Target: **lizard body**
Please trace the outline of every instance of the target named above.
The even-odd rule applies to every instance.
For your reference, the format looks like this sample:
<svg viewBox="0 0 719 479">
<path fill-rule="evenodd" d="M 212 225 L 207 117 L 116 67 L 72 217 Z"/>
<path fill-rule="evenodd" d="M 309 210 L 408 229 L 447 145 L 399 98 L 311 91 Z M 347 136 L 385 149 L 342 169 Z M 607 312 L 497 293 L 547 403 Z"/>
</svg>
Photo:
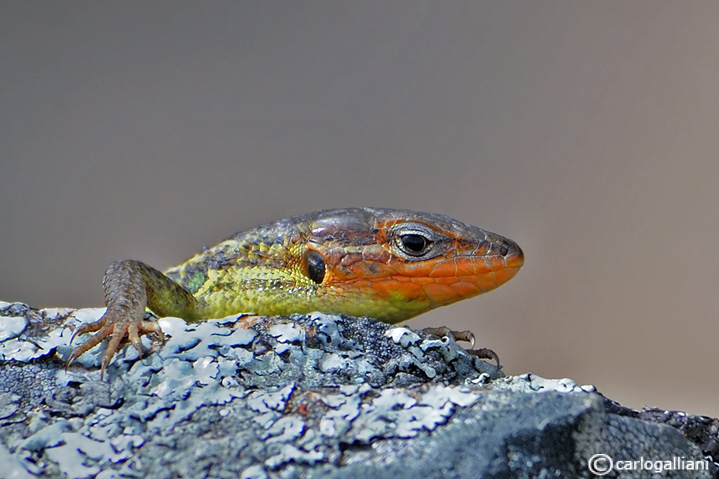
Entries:
<svg viewBox="0 0 719 479">
<path fill-rule="evenodd" d="M 83 325 L 74 334 L 96 333 L 71 353 L 68 364 L 104 339 L 110 338 L 102 360 L 103 372 L 122 343 L 129 341 L 142 353 L 139 334 L 154 333 L 164 338 L 157 322 L 143 320 L 145 307 L 160 316 L 177 316 L 189 321 L 225 317 L 233 314 L 284 315 L 317 311 L 372 317 L 388 323 L 400 322 L 432 309 L 495 289 L 513 277 L 523 264 L 523 253 L 515 242 L 443 215 L 391 209 L 352 208 L 320 211 L 279 221 L 236 234 L 163 273 L 139 261 L 127 260 L 111 263 L 103 280 L 107 311 L 98 321 Z"/>
</svg>

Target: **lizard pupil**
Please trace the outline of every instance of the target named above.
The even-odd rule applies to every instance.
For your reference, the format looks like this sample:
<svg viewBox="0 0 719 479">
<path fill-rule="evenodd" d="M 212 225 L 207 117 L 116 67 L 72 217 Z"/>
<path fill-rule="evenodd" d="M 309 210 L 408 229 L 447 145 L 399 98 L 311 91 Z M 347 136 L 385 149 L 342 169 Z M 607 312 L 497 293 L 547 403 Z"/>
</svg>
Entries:
<svg viewBox="0 0 719 479">
<path fill-rule="evenodd" d="M 313 250 L 309 250 L 305 256 L 307 275 L 312 281 L 318 284 L 322 283 L 325 275 L 325 261 L 321 254 Z"/>
<path fill-rule="evenodd" d="M 417 256 L 423 254 L 429 245 L 430 241 L 422 235 L 416 234 L 405 234 L 407 235 L 402 235 L 400 239 L 404 252 L 410 255 Z"/>
</svg>

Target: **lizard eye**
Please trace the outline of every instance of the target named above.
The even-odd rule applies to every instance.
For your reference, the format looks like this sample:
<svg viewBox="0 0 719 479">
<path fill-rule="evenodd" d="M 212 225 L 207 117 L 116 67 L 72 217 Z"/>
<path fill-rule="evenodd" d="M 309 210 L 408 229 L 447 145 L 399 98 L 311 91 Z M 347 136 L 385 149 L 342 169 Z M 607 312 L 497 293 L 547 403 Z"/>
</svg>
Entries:
<svg viewBox="0 0 719 479">
<path fill-rule="evenodd" d="M 398 237 L 398 247 L 406 254 L 412 256 L 422 256 L 429 250 L 432 245 L 432 241 L 421 234 L 413 233 L 409 234 L 405 234 Z"/>
<path fill-rule="evenodd" d="M 305 261 L 307 272 L 307 276 L 314 282 L 318 284 L 322 283 L 325 275 L 325 260 L 319 252 L 309 249 L 305 255 Z"/>
</svg>

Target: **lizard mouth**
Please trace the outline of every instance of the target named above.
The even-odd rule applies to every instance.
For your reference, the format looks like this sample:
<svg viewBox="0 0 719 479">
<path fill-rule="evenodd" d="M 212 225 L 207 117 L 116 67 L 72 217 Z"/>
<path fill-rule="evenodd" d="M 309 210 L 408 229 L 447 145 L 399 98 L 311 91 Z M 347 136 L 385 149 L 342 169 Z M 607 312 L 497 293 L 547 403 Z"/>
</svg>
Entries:
<svg viewBox="0 0 719 479">
<path fill-rule="evenodd" d="M 426 310 L 449 304 L 496 289 L 514 277 L 523 265 L 524 259 L 523 252 L 515 243 L 503 239 L 502 241 L 492 242 L 486 253 L 458 255 L 436 262 L 433 266 L 422 271 L 414 269 L 372 281 L 367 285 L 379 297 L 399 302 L 407 308 L 409 304 L 415 304 L 419 309 Z"/>
</svg>

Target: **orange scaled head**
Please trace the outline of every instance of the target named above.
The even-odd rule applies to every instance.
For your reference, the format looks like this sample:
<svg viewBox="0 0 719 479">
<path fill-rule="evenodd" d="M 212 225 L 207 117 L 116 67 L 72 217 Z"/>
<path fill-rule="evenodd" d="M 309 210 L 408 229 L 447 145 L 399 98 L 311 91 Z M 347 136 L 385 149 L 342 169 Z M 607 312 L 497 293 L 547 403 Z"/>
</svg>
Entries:
<svg viewBox="0 0 719 479">
<path fill-rule="evenodd" d="M 458 221 L 443 215 L 402 210 L 357 208 L 319 212 L 310 225 L 306 244 L 310 259 L 323 263 L 324 271 L 321 286 L 317 291 L 320 308 L 353 315 L 370 316 L 388 322 L 399 322 L 440 306 L 446 305 L 493 290 L 511 279 L 523 265 L 523 253 L 517 244 L 504 237 Z"/>
</svg>

